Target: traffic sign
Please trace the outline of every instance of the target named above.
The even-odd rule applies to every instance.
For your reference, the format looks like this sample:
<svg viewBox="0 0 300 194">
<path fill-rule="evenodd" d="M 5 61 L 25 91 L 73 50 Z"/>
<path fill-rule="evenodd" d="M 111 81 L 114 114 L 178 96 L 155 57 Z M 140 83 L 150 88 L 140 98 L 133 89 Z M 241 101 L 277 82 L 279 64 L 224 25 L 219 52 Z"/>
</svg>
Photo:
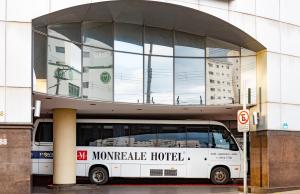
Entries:
<svg viewBox="0 0 300 194">
<path fill-rule="evenodd" d="M 249 110 L 245 109 L 246 110 L 239 110 L 237 115 L 238 125 L 238 132 L 248 132 L 249 130 L 249 122 L 250 124 L 249 119 L 250 119 L 249 114 Z"/>
</svg>

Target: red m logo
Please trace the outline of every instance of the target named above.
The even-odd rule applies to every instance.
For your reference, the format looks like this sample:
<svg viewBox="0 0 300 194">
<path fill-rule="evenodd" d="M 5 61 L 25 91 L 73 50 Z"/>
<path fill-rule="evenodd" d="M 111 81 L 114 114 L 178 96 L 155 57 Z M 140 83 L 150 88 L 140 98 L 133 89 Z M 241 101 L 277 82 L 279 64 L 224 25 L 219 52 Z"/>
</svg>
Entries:
<svg viewBox="0 0 300 194">
<path fill-rule="evenodd" d="M 77 153 L 77 160 L 87 160 L 87 150 L 78 150 Z"/>
</svg>

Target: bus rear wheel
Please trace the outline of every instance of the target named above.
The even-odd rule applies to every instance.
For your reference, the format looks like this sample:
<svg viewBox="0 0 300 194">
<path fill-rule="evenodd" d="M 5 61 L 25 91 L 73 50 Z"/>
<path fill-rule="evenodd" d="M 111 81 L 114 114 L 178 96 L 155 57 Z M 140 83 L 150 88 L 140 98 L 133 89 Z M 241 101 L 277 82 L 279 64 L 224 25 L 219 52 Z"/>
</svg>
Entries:
<svg viewBox="0 0 300 194">
<path fill-rule="evenodd" d="M 89 174 L 90 181 L 94 184 L 101 185 L 103 185 L 107 183 L 109 179 L 107 170 L 101 167 L 96 167 L 92 169 Z"/>
<path fill-rule="evenodd" d="M 225 184 L 229 181 L 230 175 L 229 177 L 229 172 L 226 168 L 222 167 L 217 167 L 212 170 L 210 178 L 214 185 L 215 184 L 220 185 Z"/>
</svg>

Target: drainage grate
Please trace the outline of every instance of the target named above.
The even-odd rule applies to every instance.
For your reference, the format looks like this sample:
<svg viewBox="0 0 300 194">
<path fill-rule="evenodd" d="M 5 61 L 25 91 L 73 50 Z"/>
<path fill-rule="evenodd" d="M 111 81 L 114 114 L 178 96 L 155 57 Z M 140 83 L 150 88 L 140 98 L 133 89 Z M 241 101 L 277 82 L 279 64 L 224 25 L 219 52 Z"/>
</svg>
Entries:
<svg viewBox="0 0 300 194">
<path fill-rule="evenodd" d="M 165 169 L 164 172 L 164 176 L 177 176 L 177 170 Z"/>
<path fill-rule="evenodd" d="M 150 169 L 150 176 L 163 176 L 163 169 Z"/>
</svg>

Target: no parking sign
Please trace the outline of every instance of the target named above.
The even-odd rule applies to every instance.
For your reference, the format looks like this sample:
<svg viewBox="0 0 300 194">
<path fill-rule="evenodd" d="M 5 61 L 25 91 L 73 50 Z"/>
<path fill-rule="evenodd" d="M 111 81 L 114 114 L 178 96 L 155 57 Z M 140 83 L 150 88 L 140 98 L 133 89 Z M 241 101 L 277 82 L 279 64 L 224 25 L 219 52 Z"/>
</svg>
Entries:
<svg viewBox="0 0 300 194">
<path fill-rule="evenodd" d="M 249 118 L 250 120 L 249 114 L 249 110 L 245 109 L 246 110 L 239 110 L 237 115 L 238 125 L 238 132 L 248 132 L 249 130 Z"/>
</svg>

